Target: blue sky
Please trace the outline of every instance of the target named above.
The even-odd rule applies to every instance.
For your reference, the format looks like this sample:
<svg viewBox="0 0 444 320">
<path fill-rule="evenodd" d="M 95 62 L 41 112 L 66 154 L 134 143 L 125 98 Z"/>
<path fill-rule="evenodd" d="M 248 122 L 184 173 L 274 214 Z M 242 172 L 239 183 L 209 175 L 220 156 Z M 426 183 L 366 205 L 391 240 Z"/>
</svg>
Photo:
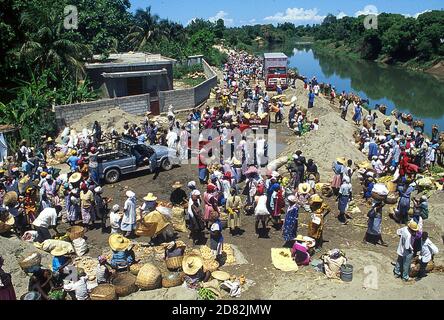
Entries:
<svg viewBox="0 0 444 320">
<path fill-rule="evenodd" d="M 311 24 L 321 22 L 329 12 L 340 17 L 345 15 L 354 16 L 360 13 L 365 14 L 386 12 L 403 14 L 413 16 L 428 10 L 438 9 L 444 9 L 444 2 L 440 0 L 425 0 L 421 1 L 401 0 L 335 0 L 321 0 L 315 1 L 309 0 L 192 0 L 130 0 L 132 4 L 131 11 L 151 6 L 153 12 L 158 14 L 163 18 L 168 18 L 186 25 L 194 18 L 201 18 L 215 20 L 222 18 L 227 26 L 238 26 L 248 24 L 278 23 L 287 21 L 299 25 Z"/>
</svg>

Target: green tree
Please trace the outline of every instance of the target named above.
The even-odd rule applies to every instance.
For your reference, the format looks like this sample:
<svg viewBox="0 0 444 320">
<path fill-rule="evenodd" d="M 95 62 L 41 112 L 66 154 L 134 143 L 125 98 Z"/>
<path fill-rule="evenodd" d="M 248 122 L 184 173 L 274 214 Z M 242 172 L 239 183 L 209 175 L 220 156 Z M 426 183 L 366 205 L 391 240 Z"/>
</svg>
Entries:
<svg viewBox="0 0 444 320">
<path fill-rule="evenodd" d="M 160 18 L 157 14 L 151 14 L 151 7 L 148 7 L 144 10 L 138 9 L 135 14 L 134 19 L 135 24 L 131 27 L 130 32 L 126 38 L 129 42 L 131 48 L 135 50 L 140 50 L 145 47 L 148 43 L 156 38 L 160 37 L 161 32 L 160 23 L 159 24 Z"/>
</svg>

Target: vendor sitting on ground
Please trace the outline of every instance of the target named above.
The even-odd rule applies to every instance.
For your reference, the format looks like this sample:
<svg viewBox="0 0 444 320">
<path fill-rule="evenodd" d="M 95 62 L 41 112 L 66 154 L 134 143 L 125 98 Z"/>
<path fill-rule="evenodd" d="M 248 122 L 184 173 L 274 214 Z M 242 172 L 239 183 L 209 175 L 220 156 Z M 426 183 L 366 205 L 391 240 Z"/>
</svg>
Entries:
<svg viewBox="0 0 444 320">
<path fill-rule="evenodd" d="M 113 268 L 117 270 L 121 268 L 129 268 L 129 266 L 135 262 L 134 255 L 132 248 L 130 248 L 131 244 L 130 240 L 119 234 L 112 234 L 109 238 L 109 244 L 113 252 L 112 258 L 110 264 Z"/>
<path fill-rule="evenodd" d="M 109 283 L 112 272 L 107 266 L 111 266 L 107 261 L 106 257 L 102 256 L 98 256 L 98 263 L 96 273 L 97 285 Z"/>
<path fill-rule="evenodd" d="M 183 184 L 179 181 L 176 181 L 172 186 L 172 188 L 175 190 L 171 193 L 170 198 L 170 202 L 175 206 L 179 206 L 184 204 L 188 199 L 186 192 L 182 189 Z"/>
<path fill-rule="evenodd" d="M 305 237 L 301 236 L 303 235 L 299 235 L 295 238 L 295 242 L 291 250 L 292 255 L 294 259 L 298 266 L 304 265 L 308 265 L 310 262 L 310 255 L 308 251 L 309 249 L 310 248 L 314 246 L 314 243 Z"/>
<path fill-rule="evenodd" d="M 184 248 L 182 247 L 178 247 L 176 242 L 174 241 L 173 241 L 169 243 L 168 244 L 165 250 L 165 259 L 176 257 L 183 256 L 184 252 Z"/>
<path fill-rule="evenodd" d="M 201 257 L 196 255 L 189 255 L 185 256 L 182 262 L 182 268 L 185 275 L 184 279 L 186 283 L 187 287 L 194 289 L 198 287 L 199 282 L 206 282 L 209 280 L 211 275 L 209 271 L 204 272 L 203 265 L 203 261 Z"/>
<path fill-rule="evenodd" d="M 65 276 L 69 274 L 69 270 L 66 268 L 72 261 L 72 260 L 68 255 L 68 251 L 66 248 L 62 247 L 56 247 L 51 251 L 51 255 L 53 255 L 52 266 L 53 277 L 58 280 L 62 280 Z"/>
</svg>

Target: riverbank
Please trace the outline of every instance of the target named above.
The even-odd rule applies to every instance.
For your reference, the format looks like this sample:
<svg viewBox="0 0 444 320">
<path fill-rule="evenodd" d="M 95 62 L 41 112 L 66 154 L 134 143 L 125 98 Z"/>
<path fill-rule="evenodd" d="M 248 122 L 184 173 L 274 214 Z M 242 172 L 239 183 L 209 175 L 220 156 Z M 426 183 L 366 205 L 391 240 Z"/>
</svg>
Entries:
<svg viewBox="0 0 444 320">
<path fill-rule="evenodd" d="M 340 41 L 336 42 L 325 40 L 317 40 L 312 43 L 313 48 L 320 52 L 327 54 L 346 57 L 359 60 L 372 61 L 382 65 L 394 66 L 404 68 L 413 71 L 421 72 L 433 75 L 438 80 L 444 80 L 444 61 L 442 57 L 433 59 L 425 62 L 419 62 L 416 58 L 403 62 L 392 62 L 383 56 L 373 60 L 366 60 L 361 58 L 360 54 L 350 47 Z"/>
</svg>

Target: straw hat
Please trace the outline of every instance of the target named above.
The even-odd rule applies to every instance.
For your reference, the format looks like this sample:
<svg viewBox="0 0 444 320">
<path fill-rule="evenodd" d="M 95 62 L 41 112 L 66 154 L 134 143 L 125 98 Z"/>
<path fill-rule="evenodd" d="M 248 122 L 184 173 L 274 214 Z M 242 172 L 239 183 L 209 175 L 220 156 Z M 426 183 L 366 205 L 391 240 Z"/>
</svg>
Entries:
<svg viewBox="0 0 444 320">
<path fill-rule="evenodd" d="M 214 279 L 221 281 L 225 281 L 230 279 L 230 274 L 229 274 L 226 272 L 217 270 L 217 271 L 212 272 L 211 275 Z"/>
<path fill-rule="evenodd" d="M 201 269 L 203 265 L 203 261 L 201 257 L 196 255 L 187 255 L 189 256 L 185 256 L 182 262 L 182 267 L 185 274 L 190 275 L 194 275 Z"/>
<path fill-rule="evenodd" d="M 183 186 L 181 182 L 180 181 L 176 181 L 172 186 L 172 188 L 177 189 L 182 187 Z"/>
<path fill-rule="evenodd" d="M 341 164 L 345 164 L 346 162 L 346 158 L 344 157 L 338 157 L 337 159 L 336 157 L 336 162 L 340 163 Z"/>
<path fill-rule="evenodd" d="M 299 184 L 298 188 L 298 192 L 302 194 L 308 194 L 311 190 L 311 188 L 309 184 L 307 183 L 303 183 Z"/>
<path fill-rule="evenodd" d="M 69 183 L 76 183 L 80 181 L 82 177 L 81 174 L 82 173 L 77 172 L 73 174 L 72 174 L 69 179 Z"/>
<path fill-rule="evenodd" d="M 310 201 L 312 203 L 322 203 L 323 201 L 323 199 L 317 194 L 313 194 L 315 195 L 311 196 Z"/>
<path fill-rule="evenodd" d="M 154 193 L 148 193 L 143 199 L 143 200 L 148 201 L 156 201 L 157 199 L 157 197 L 152 194 Z"/>
<path fill-rule="evenodd" d="M 125 251 L 130 245 L 130 240 L 119 234 L 112 234 L 109 238 L 109 244 L 112 250 L 117 251 Z"/>
<path fill-rule="evenodd" d="M 415 221 L 411 220 L 408 224 L 408 228 L 416 232 L 417 231 L 419 230 L 419 226 L 418 225 Z"/>
<path fill-rule="evenodd" d="M 67 248 L 63 247 L 58 247 L 54 248 L 50 253 L 52 253 L 50 254 L 57 257 L 66 255 L 67 253 L 68 255 L 68 252 Z"/>
<path fill-rule="evenodd" d="M 48 137 L 46 141 L 47 142 L 51 142 L 54 140 L 50 137 Z"/>
<path fill-rule="evenodd" d="M 18 196 L 16 192 L 14 191 L 10 191 L 6 193 L 3 199 L 3 204 L 7 206 L 15 206 L 18 200 Z"/>
</svg>

